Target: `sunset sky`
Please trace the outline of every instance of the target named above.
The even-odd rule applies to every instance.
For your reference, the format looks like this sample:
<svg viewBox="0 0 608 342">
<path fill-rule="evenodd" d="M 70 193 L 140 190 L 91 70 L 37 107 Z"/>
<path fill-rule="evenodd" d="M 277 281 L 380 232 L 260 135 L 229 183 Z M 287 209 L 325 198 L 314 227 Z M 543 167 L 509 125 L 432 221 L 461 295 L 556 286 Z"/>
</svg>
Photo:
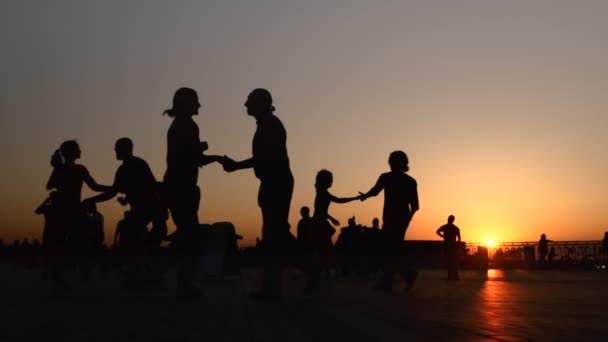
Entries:
<svg viewBox="0 0 608 342">
<path fill-rule="evenodd" d="M 243 105 L 250 90 L 263 86 L 273 94 L 278 115 L 288 131 L 288 147 L 295 184 L 290 220 L 294 234 L 301 205 L 313 206 L 315 173 L 324 167 L 334 173 L 333 195 L 350 196 L 369 189 L 387 168 L 388 153 L 403 149 L 410 158 L 410 175 L 417 179 L 421 208 L 408 229 L 406 240 L 439 239 L 434 232 L 453 213 L 465 241 L 537 241 L 543 232 L 551 240 L 599 240 L 608 229 L 608 49 L 608 1 L 475 1 L 291 0 L 155 1 L 44 1 L 10 0 L 0 3 L 0 143 L 2 147 L 0 174 L 0 235 L 7 243 L 19 237 L 40 238 L 44 219 L 33 211 L 47 195 L 45 185 L 51 171 L 50 156 L 63 140 L 77 139 L 83 152 L 81 160 L 98 183 L 110 184 L 119 165 L 113 150 L 115 140 L 126 135 L 135 142 L 135 154 L 147 160 L 159 180 L 165 171 L 166 133 L 172 119 L 160 114 L 171 105 L 172 94 L 183 85 L 198 90 L 203 108 L 196 120 L 212 154 L 226 154 L 235 159 L 249 158 L 256 121 L 247 115 Z M 258 181 L 250 170 L 227 174 L 216 164 L 201 169 L 199 180 L 203 198 L 199 214 L 202 222 L 232 221 L 248 245 L 260 234 L 261 216 L 256 201 Z M 351 215 L 366 226 L 382 212 L 383 194 L 367 201 L 330 205 L 330 213 L 344 224 Z M 106 241 L 110 241 L 124 208 L 113 200 L 98 206 L 106 219 Z"/>
</svg>

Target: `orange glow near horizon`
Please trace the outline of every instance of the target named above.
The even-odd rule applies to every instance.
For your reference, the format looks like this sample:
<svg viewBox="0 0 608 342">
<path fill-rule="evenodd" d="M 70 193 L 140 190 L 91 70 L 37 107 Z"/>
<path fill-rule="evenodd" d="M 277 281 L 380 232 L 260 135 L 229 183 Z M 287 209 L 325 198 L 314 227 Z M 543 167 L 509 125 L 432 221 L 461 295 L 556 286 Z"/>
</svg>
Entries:
<svg viewBox="0 0 608 342">
<path fill-rule="evenodd" d="M 486 247 L 491 248 L 495 247 L 496 245 L 496 241 L 493 239 L 486 239 L 484 244 L 485 244 Z"/>
</svg>

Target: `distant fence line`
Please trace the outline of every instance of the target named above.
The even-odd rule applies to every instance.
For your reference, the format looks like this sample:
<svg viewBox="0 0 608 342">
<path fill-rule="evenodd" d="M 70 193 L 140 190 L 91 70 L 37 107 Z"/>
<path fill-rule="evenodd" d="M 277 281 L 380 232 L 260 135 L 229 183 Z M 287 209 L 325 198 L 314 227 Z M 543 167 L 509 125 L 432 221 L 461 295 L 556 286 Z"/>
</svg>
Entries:
<svg viewBox="0 0 608 342">
<path fill-rule="evenodd" d="M 604 250 L 602 245 L 602 241 L 554 241 L 548 243 L 549 252 L 545 261 L 541 260 L 538 246 L 538 242 L 507 242 L 499 243 L 492 247 L 488 247 L 480 243 L 466 243 L 464 247 L 465 251 L 463 266 L 469 266 L 475 268 L 481 266 L 486 263 L 488 267 L 505 268 L 518 268 L 522 267 L 527 268 L 538 266 L 561 268 L 593 268 L 604 267 L 608 262 L 608 256 Z"/>
</svg>

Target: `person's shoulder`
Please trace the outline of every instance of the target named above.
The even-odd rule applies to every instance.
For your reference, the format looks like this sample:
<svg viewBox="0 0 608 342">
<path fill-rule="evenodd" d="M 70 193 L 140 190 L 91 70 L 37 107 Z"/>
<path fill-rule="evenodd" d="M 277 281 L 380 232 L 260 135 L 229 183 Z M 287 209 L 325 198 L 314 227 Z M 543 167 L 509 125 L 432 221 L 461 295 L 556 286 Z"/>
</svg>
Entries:
<svg viewBox="0 0 608 342">
<path fill-rule="evenodd" d="M 406 173 L 404 173 L 406 179 L 408 179 L 408 181 L 415 185 L 417 184 L 417 181 L 413 177 Z"/>
<path fill-rule="evenodd" d="M 381 179 L 385 179 L 389 178 L 394 177 L 393 172 L 387 172 L 380 174 L 379 178 Z"/>
<path fill-rule="evenodd" d="M 274 114 L 272 114 L 268 116 L 267 120 L 265 120 L 266 125 L 271 127 L 284 130 L 284 127 L 282 122 L 279 117 Z"/>
<path fill-rule="evenodd" d="M 133 158 L 133 163 L 139 166 L 145 167 L 149 167 L 147 162 L 143 159 L 139 157 L 135 156 Z"/>
<path fill-rule="evenodd" d="M 80 164 L 73 164 L 73 170 L 74 170 L 80 173 L 84 174 L 88 174 L 89 172 L 87 168 L 84 165 Z"/>
</svg>

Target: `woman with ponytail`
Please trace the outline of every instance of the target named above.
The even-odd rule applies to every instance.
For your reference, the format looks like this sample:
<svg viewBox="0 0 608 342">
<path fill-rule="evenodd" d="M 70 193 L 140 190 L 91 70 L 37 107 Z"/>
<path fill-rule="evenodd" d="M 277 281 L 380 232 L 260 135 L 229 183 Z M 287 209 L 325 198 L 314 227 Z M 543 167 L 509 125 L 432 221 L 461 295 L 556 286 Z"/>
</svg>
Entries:
<svg viewBox="0 0 608 342">
<path fill-rule="evenodd" d="M 200 190 L 197 185 L 198 177 L 198 168 L 222 159 L 218 156 L 209 156 L 202 154 L 207 148 L 207 142 L 200 142 L 199 127 L 193 119 L 193 115 L 198 115 L 201 106 L 196 91 L 189 88 L 179 88 L 174 94 L 172 108 L 163 112 L 173 119 L 167 134 L 167 168 L 163 179 L 165 200 L 177 229 L 174 235 L 174 242 L 180 255 L 177 278 L 178 282 L 177 297 L 193 297 L 202 294 L 193 284 L 195 272 L 195 258 L 197 251 L 197 243 L 196 234 L 199 225 L 198 212 L 200 201 Z"/>
<path fill-rule="evenodd" d="M 80 225 L 83 214 L 81 203 L 81 192 L 83 183 L 87 184 L 92 191 L 102 192 L 107 190 L 111 187 L 100 185 L 93 179 L 85 166 L 76 163 L 82 154 L 76 141 L 70 140 L 62 143 L 58 151 L 54 153 L 51 159 L 53 170 L 47 183 L 47 190 L 56 190 L 52 204 L 54 213 L 56 213 L 57 223 L 51 231 L 47 232 L 47 248 L 52 250 L 51 254 L 55 260 L 51 266 L 52 277 L 57 290 L 66 290 L 69 286 L 63 277 L 63 261 L 60 265 L 58 261 L 65 257 L 66 247 L 80 247 L 79 242 L 83 229 Z"/>
</svg>

